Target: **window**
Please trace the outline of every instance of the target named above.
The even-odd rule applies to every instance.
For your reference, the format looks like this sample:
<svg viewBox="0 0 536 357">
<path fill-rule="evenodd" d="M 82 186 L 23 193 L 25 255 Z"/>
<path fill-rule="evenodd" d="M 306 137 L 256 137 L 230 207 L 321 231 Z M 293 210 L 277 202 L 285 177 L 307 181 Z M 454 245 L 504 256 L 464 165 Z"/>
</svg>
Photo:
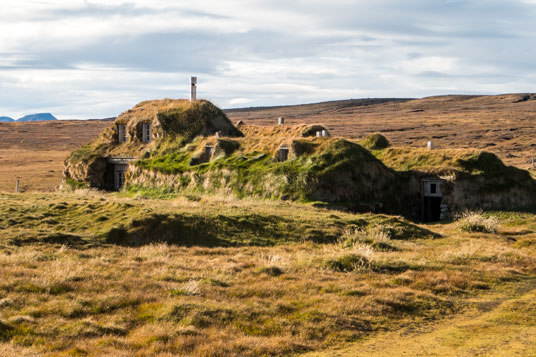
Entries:
<svg viewBox="0 0 536 357">
<path fill-rule="evenodd" d="M 205 157 L 206 161 L 210 161 L 210 159 L 212 156 L 214 148 L 213 146 L 206 145 L 205 148 Z"/>
<path fill-rule="evenodd" d="M 433 194 L 437 194 L 437 184 L 433 183 L 431 184 L 430 185 L 430 193 Z"/>
<path fill-rule="evenodd" d="M 151 124 L 149 123 L 144 123 L 142 127 L 142 139 L 143 143 L 150 143 L 151 141 Z"/>
<path fill-rule="evenodd" d="M 280 161 L 287 161 L 288 159 L 289 152 L 289 148 L 280 148 L 279 151 L 279 157 Z"/>
<path fill-rule="evenodd" d="M 126 125 L 124 124 L 119 124 L 117 125 L 118 129 L 118 139 L 119 143 L 122 143 L 127 142 L 127 134 Z"/>
<path fill-rule="evenodd" d="M 124 185 L 125 181 L 125 171 L 121 170 L 116 170 L 116 175 L 115 188 L 116 190 L 120 190 Z"/>
</svg>

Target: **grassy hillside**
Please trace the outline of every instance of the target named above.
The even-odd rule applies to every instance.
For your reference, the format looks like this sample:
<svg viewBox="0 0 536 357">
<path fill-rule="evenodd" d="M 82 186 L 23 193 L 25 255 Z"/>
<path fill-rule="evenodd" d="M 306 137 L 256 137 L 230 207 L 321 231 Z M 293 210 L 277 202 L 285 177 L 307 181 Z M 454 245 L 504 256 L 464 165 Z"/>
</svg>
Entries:
<svg viewBox="0 0 536 357">
<path fill-rule="evenodd" d="M 274 125 L 278 117 L 285 117 L 288 124 L 310 124 L 323 123 L 332 134 L 350 139 L 364 139 L 367 135 L 377 132 L 383 133 L 394 146 L 407 146 L 415 148 L 425 148 L 428 141 L 433 141 L 436 148 L 449 149 L 464 148 L 485 150 L 497 154 L 506 164 L 525 169 L 531 168 L 531 157 L 534 156 L 533 147 L 536 143 L 533 133 L 536 105 L 535 95 L 523 94 L 506 94 L 491 96 L 470 96 L 456 95 L 431 97 L 409 100 L 352 100 L 305 105 L 264 108 L 254 108 L 227 111 L 228 117 L 234 121 L 241 120 L 247 124 L 262 125 Z"/>
<path fill-rule="evenodd" d="M 38 353 L 48 355 L 132 355 L 167 354 L 256 356 L 289 354 L 326 349 L 353 342 L 374 339 L 376 334 L 440 322 L 446 318 L 456 321 L 474 308 L 489 309 L 484 303 L 491 292 L 502 293 L 505 300 L 514 299 L 519 289 L 534 291 L 536 262 L 535 240 L 536 216 L 530 214 L 490 213 L 480 218 L 494 221 L 497 233 L 465 233 L 457 223 L 417 226 L 400 218 L 378 215 L 356 215 L 287 202 L 257 201 L 239 201 L 215 197 L 192 196 L 165 200 L 138 199 L 83 190 L 74 193 L 50 194 L 0 195 L 0 332 L 0 353 L 15 355 Z M 513 302 L 502 306 L 496 323 L 522 327 L 529 322 L 515 317 L 520 305 Z M 479 334 L 468 332 L 467 339 L 478 338 Z"/>
<path fill-rule="evenodd" d="M 437 148 L 450 149 L 464 148 L 485 150 L 496 154 L 506 164 L 525 169 L 531 168 L 531 159 L 536 142 L 533 133 L 534 114 L 536 110 L 536 101 L 531 98 L 525 101 L 526 93 L 494 96 L 456 96 L 436 97 L 413 100 L 353 100 L 287 107 L 255 108 L 225 111 L 228 117 L 234 122 L 241 120 L 245 123 L 263 126 L 275 125 L 278 117 L 285 117 L 288 125 L 323 123 L 332 134 L 349 139 L 361 139 L 374 132 L 382 132 L 394 146 L 404 146 L 423 149 L 431 139 Z M 3 138 L 0 144 L 0 190 L 13 193 L 17 177 L 21 178 L 21 189 L 26 190 L 52 191 L 60 185 L 63 172 L 63 162 L 70 152 L 86 144 L 105 129 L 113 125 L 113 121 L 61 121 L 54 122 L 32 123 L 0 123 L 0 132 Z"/>
<path fill-rule="evenodd" d="M 285 162 L 278 160 L 276 149 L 256 150 L 257 142 L 254 138 L 227 142 L 232 149 L 215 156 L 208 162 L 195 162 L 206 144 L 206 140 L 200 140 L 184 147 L 164 153 L 154 152 L 151 158 L 140 160 L 134 164 L 144 171 L 134 171 L 129 178 L 132 185 L 129 190 L 136 190 L 136 185 L 158 189 L 170 189 L 177 192 L 218 193 L 232 194 L 240 199 L 250 197 L 306 201 L 319 201 L 335 203 L 346 203 L 365 207 L 371 210 L 385 200 L 384 196 L 390 192 L 389 185 L 395 181 L 393 172 L 387 168 L 368 151 L 356 144 L 343 140 L 293 140 L 289 145 L 292 155 L 295 151 L 300 153 Z M 275 137 L 270 141 L 289 141 L 288 138 Z M 154 177 L 151 172 L 163 173 L 162 177 Z"/>
</svg>

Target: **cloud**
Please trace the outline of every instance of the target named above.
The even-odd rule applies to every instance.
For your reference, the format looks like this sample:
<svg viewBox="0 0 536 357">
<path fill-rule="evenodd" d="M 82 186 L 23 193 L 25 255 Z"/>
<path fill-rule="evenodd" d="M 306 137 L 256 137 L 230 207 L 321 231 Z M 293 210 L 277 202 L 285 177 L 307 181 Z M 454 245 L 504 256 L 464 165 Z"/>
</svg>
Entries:
<svg viewBox="0 0 536 357">
<path fill-rule="evenodd" d="M 46 0 L 4 0 L 0 20 L 0 115 L 18 116 L 35 111 L 51 111 L 59 117 L 100 117 L 116 115 L 141 100 L 165 97 L 188 97 L 188 76 L 197 75 L 200 81 L 199 94 L 225 107 L 288 104 L 355 97 L 409 97 L 455 93 L 491 93 L 532 91 L 536 72 L 533 68 L 536 7 L 534 1 L 460 0 L 357 1 L 351 0 L 298 0 L 294 1 L 268 0 L 198 0 L 194 2 L 167 0 Z"/>
</svg>

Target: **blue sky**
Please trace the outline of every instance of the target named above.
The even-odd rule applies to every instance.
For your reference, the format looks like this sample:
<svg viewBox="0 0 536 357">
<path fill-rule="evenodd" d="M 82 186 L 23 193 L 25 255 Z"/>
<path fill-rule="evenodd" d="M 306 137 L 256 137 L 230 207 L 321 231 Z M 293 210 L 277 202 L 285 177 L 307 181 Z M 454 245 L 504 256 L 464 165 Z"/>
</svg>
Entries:
<svg viewBox="0 0 536 357">
<path fill-rule="evenodd" d="M 491 94 L 535 91 L 536 67 L 536 0 L 487 1 L 469 0 L 367 0 L 286 0 L 199 0 L 193 1 L 171 0 L 2 0 L 0 7 L 0 115 L 16 117 L 35 112 L 51 112 L 60 118 L 96 118 L 114 116 L 143 100 L 168 97 L 188 98 L 189 76 L 198 75 L 198 94 L 224 108 L 250 106 L 297 104 L 328 100 L 370 97 L 419 97 L 443 94 Z"/>
</svg>

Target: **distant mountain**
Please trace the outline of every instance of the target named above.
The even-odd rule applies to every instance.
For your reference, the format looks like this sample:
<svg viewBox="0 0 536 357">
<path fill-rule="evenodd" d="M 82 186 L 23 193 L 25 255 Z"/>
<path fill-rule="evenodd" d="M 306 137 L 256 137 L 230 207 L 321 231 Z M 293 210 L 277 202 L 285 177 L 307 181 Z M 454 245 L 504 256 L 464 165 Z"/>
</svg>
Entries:
<svg viewBox="0 0 536 357">
<path fill-rule="evenodd" d="M 0 116 L 0 122 L 12 122 L 15 120 L 11 118 L 9 118 L 11 117 Z"/>
<path fill-rule="evenodd" d="M 48 113 L 40 113 L 36 114 L 30 114 L 18 119 L 17 121 L 22 122 L 41 121 L 47 121 L 58 120 L 52 114 Z"/>
</svg>

